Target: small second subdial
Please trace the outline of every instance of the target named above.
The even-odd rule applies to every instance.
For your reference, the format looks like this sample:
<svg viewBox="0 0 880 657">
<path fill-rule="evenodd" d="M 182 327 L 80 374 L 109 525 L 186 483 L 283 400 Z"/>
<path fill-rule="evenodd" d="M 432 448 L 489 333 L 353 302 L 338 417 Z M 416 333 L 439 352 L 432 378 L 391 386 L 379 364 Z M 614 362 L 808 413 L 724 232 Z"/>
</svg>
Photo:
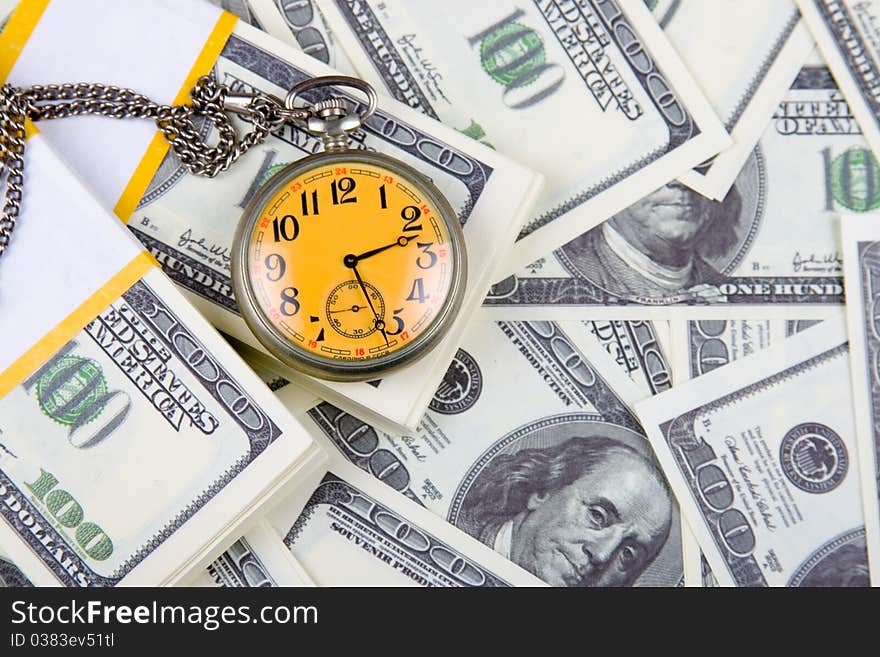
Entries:
<svg viewBox="0 0 880 657">
<path fill-rule="evenodd" d="M 384 329 L 385 302 L 378 290 L 370 283 L 364 282 L 363 289 L 356 279 L 342 283 L 335 287 L 328 297 L 326 305 L 326 314 L 331 326 L 337 333 L 350 338 L 363 338 L 372 334 L 380 328 Z"/>
</svg>

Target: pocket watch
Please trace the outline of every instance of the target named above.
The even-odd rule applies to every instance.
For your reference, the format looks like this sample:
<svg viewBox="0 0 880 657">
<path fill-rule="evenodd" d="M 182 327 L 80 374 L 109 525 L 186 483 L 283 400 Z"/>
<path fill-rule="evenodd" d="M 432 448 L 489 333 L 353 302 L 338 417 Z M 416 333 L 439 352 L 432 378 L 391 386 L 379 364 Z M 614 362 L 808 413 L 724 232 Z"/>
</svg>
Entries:
<svg viewBox="0 0 880 657">
<path fill-rule="evenodd" d="M 440 190 L 423 173 L 383 153 L 348 148 L 348 134 L 362 125 L 376 110 L 377 95 L 365 81 L 340 75 L 308 79 L 289 90 L 284 107 L 294 111 L 296 99 L 307 90 L 323 86 L 351 86 L 365 93 L 369 103 L 362 114 L 351 113 L 343 101 L 333 98 L 312 105 L 304 129 L 322 138 L 324 150 L 288 165 L 263 184 L 244 210 L 233 240 L 231 265 L 235 298 L 245 322 L 262 345 L 279 360 L 298 371 L 324 379 L 347 381 L 375 379 L 426 354 L 447 332 L 463 299 L 466 277 L 466 246 L 458 217 Z"/>
<path fill-rule="evenodd" d="M 288 366 L 320 378 L 348 381 L 373 379 L 422 356 L 446 334 L 463 299 L 466 277 L 466 247 L 458 217 L 437 187 L 424 175 L 399 160 L 380 153 L 348 148 L 348 134 L 360 127 L 376 111 L 377 97 L 372 87 L 361 79 L 342 76 L 311 77 L 292 87 L 284 101 L 264 93 L 239 93 L 206 75 L 196 82 L 187 105 L 161 105 L 132 90 L 96 83 L 0 87 L 0 168 L 5 169 L 5 200 L 0 211 L 0 257 L 6 251 L 20 210 L 27 122 L 87 114 L 119 118 L 152 118 L 183 166 L 195 175 L 214 177 L 288 121 L 322 138 L 324 151 L 299 160 L 278 172 L 260 188 L 244 211 L 234 236 L 231 264 L 234 294 L 245 323 L 269 352 Z M 344 101 L 334 97 L 309 107 L 296 107 L 296 99 L 307 90 L 334 86 L 348 86 L 363 91 L 369 102 L 361 114 L 349 111 Z M 216 142 L 208 145 L 192 119 L 206 119 L 215 126 Z M 253 128 L 239 139 L 227 113 L 244 115 Z"/>
</svg>

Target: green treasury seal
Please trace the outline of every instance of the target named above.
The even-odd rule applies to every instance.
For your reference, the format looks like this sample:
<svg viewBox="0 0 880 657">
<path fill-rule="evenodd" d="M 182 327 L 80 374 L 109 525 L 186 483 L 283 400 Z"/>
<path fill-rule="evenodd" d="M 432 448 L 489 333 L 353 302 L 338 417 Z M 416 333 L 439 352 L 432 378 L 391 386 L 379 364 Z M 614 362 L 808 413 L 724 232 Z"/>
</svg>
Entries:
<svg viewBox="0 0 880 657">
<path fill-rule="evenodd" d="M 871 211 L 880 206 L 880 168 L 870 150 L 863 147 L 855 147 L 847 150 L 832 161 L 830 169 L 831 177 L 831 189 L 835 200 L 843 206 L 852 211 L 859 212 Z"/>
<path fill-rule="evenodd" d="M 494 81 L 505 86 L 521 87 L 532 83 L 538 78 L 546 59 L 544 44 L 537 32 L 519 23 L 509 22 L 498 27 L 487 34 L 480 43 L 480 51 L 481 65 Z"/>
<path fill-rule="evenodd" d="M 56 422 L 68 426 L 81 426 L 93 420 L 100 415 L 106 405 L 107 385 L 100 365 L 92 359 L 68 355 L 59 359 L 39 378 L 36 388 L 36 396 L 42 412 Z"/>
</svg>

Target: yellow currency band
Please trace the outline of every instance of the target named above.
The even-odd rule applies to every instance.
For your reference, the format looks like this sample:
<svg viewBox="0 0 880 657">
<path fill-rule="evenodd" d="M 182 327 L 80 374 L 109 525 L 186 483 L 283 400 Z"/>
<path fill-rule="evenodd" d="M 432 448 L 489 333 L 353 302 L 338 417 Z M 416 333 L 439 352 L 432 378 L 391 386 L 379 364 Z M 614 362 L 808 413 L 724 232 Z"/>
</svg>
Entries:
<svg viewBox="0 0 880 657">
<path fill-rule="evenodd" d="M 150 269 L 159 265 L 149 252 L 144 251 L 140 253 L 58 324 L 0 374 L 0 399 L 4 396 L 68 342 L 93 319 L 146 274 Z"/>
<path fill-rule="evenodd" d="M 0 35 L 0 81 L 4 83 L 48 4 L 49 0 L 22 0 L 11 15 L 6 27 Z M 29 119 L 25 119 L 25 130 L 26 138 L 30 138 L 39 132 L 35 125 Z"/>
<path fill-rule="evenodd" d="M 49 0 L 21 0 L 9 19 L 6 27 L 0 35 L 0 82 L 5 82 L 20 54 L 48 5 Z"/>
<path fill-rule="evenodd" d="M 21 0 L 9 19 L 6 27 L 0 35 L 0 83 L 6 80 L 49 3 L 49 0 Z M 161 132 L 157 131 L 114 207 L 114 212 L 126 224 L 170 147 Z M 209 73 L 232 32 L 238 18 L 224 10 L 220 16 L 174 99 L 172 104 L 185 104 L 189 99 L 189 92 L 198 78 Z M 36 127 L 28 120 L 26 133 L 28 137 L 37 133 Z"/>
<path fill-rule="evenodd" d="M 127 223 L 169 149 L 169 145 L 160 131 L 157 131 L 116 204 L 113 211 L 123 222 Z M 219 17 L 210 35 L 174 99 L 172 104 L 185 104 L 189 99 L 189 92 L 200 77 L 209 73 L 232 32 L 238 17 L 224 10 Z"/>
</svg>

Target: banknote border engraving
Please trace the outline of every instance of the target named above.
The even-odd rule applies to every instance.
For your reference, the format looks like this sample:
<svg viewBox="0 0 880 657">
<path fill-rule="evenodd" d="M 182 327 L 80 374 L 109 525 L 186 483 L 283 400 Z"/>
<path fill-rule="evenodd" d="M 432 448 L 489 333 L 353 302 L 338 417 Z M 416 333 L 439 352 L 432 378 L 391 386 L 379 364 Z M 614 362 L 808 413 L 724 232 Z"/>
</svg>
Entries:
<svg viewBox="0 0 880 657">
<path fill-rule="evenodd" d="M 858 256 L 859 278 L 862 299 L 862 316 L 865 356 L 871 365 L 867 368 L 870 380 L 866 388 L 871 393 L 867 405 L 870 418 L 870 426 L 873 430 L 873 450 L 869 453 L 873 455 L 874 483 L 875 494 L 880 498 L 880 472 L 877 467 L 880 462 L 880 435 L 878 419 L 880 415 L 880 378 L 877 367 L 880 350 L 880 336 L 877 331 L 874 314 L 877 303 L 877 294 L 874 281 L 880 280 L 880 247 L 880 241 L 859 241 L 856 245 L 856 252 Z"/>
<path fill-rule="evenodd" d="M 368 423 L 334 406 L 326 401 L 323 401 L 307 411 L 309 417 L 347 460 L 360 469 L 397 492 L 402 494 L 422 506 L 425 505 L 411 486 L 412 478 L 408 468 L 395 454 L 381 445 L 380 431 Z M 370 430 L 377 435 L 376 445 L 370 453 L 357 452 L 344 436 L 340 423 L 347 418 L 359 424 L 355 432 Z M 384 462 L 381 474 L 373 468 L 373 459 L 377 454 L 388 455 L 396 465 L 393 469 L 389 469 L 388 464 Z M 402 471 L 406 474 L 406 487 L 396 487 L 388 483 L 388 473 L 396 474 Z M 331 420 L 330 413 L 335 413 Z"/>
<path fill-rule="evenodd" d="M 727 320 L 688 320 L 686 323 L 688 354 L 688 378 L 693 379 L 709 372 L 730 362 L 729 353 L 726 361 L 720 365 L 704 371 L 698 369 L 698 365 L 702 362 L 701 354 L 703 345 L 719 338 L 727 328 L 730 322 Z M 707 334 L 701 327 L 707 323 L 711 324 L 720 323 L 724 325 L 722 331 L 716 335 Z"/>
<path fill-rule="evenodd" d="M 482 575 L 483 583 L 477 586 L 490 588 L 511 586 L 511 584 L 482 567 L 443 541 L 421 528 L 417 528 L 392 510 L 333 473 L 328 472 L 310 497 L 301 513 L 283 539 L 286 546 L 290 549 L 301 536 L 313 515 L 318 512 L 320 506 L 325 505 L 341 508 L 346 515 L 354 513 L 344 507 L 344 503 L 353 501 L 357 496 L 373 504 L 374 511 L 388 515 L 402 522 L 407 531 L 399 535 L 404 536 L 414 529 L 431 544 L 423 551 L 432 552 L 439 548 L 456 555 L 462 564 L 466 564 L 475 569 Z M 392 536 L 374 524 L 376 533 L 382 534 L 388 541 L 395 544 L 403 553 L 411 549 L 396 536 Z M 358 522 L 367 523 L 367 519 L 358 514 Z M 450 573 L 443 573 L 451 579 L 455 577 Z M 465 582 L 459 580 L 462 586 L 470 586 Z"/>
<path fill-rule="evenodd" d="M 646 297 L 639 300 L 634 300 L 611 294 L 586 279 L 580 278 L 526 278 L 513 275 L 496 284 L 482 304 L 487 307 L 499 307 L 544 308 L 548 306 L 570 307 L 575 306 L 661 307 L 670 305 L 670 300 L 656 300 Z M 773 288 L 779 286 L 792 289 L 814 289 L 815 294 L 793 292 L 784 296 L 784 303 L 794 305 L 838 306 L 843 304 L 843 293 L 835 294 L 829 292 L 838 289 L 842 290 L 841 277 L 736 277 L 734 285 L 747 286 L 757 291 L 751 294 L 727 296 L 727 301 L 722 304 L 708 302 L 690 295 L 674 302 L 677 307 L 727 307 L 782 303 L 779 295 L 774 294 Z"/>
<path fill-rule="evenodd" d="M 0 556 L 0 588 L 11 587 L 33 587 L 33 585 L 20 569 L 10 560 Z"/>
<path fill-rule="evenodd" d="M 789 19 L 756 73 L 750 82 L 730 117 L 725 123 L 725 128 L 729 131 L 733 130 L 753 97 L 766 77 L 776 59 L 800 21 L 800 13 L 794 8 Z"/>
<path fill-rule="evenodd" d="M 238 389 L 234 378 L 230 376 L 186 326 L 161 300 L 145 282 L 139 281 L 122 294 L 122 299 L 139 313 L 139 318 L 149 325 L 157 336 L 175 356 L 180 365 L 185 367 L 226 412 L 230 420 L 240 427 L 248 441 L 249 451 L 237 459 L 214 481 L 138 548 L 107 577 L 94 572 L 37 508 L 28 501 L 28 494 L 18 486 L 0 469 L 0 490 L 4 491 L 0 512 L 8 523 L 60 582 L 68 586 L 96 585 L 112 587 L 189 520 L 252 462 L 267 446 L 281 435 L 281 429 L 242 391 Z M 21 511 L 26 511 L 31 519 L 41 518 L 43 531 L 54 547 L 50 550 L 32 534 L 27 523 L 20 518 Z M 261 428 L 252 428 L 247 426 L 234 410 L 240 399 L 247 403 L 240 410 L 253 410 L 261 419 Z M 68 559 L 83 577 L 84 583 L 74 578 L 60 562 Z M 217 374 L 213 382 L 198 368 L 206 364 Z M 224 390 L 227 386 L 238 395 L 233 401 L 227 400 Z M 181 349 L 182 344 L 196 347 L 188 356 Z M 10 498 L 17 505 L 18 511 L 9 507 Z M 98 341 L 86 332 L 92 340 Z"/>
<path fill-rule="evenodd" d="M 700 442 L 694 430 L 694 424 L 698 415 L 705 415 L 753 396 L 780 383 L 809 371 L 828 361 L 841 356 L 847 358 L 849 344 L 845 342 L 743 388 L 730 393 L 660 424 L 659 429 L 682 478 L 692 493 L 692 498 L 699 508 L 702 518 L 715 518 L 721 515 L 713 510 L 701 499 L 697 486 L 677 448 L 679 444 L 696 445 Z M 717 523 L 706 521 L 705 525 L 738 586 L 767 586 L 767 582 L 754 556 L 739 557 L 726 548 Z"/>
<path fill-rule="evenodd" d="M 263 563 L 243 536 L 233 544 L 207 567 L 208 572 L 219 586 L 226 587 L 278 587 L 277 583 L 273 578 L 269 570 Z M 263 577 L 260 583 L 254 584 L 243 568 L 242 563 L 257 568 Z"/>
<path fill-rule="evenodd" d="M 871 107 L 875 123 L 880 111 L 880 101 L 865 82 L 869 78 L 876 80 L 880 77 L 880 72 L 872 58 L 865 58 L 865 61 L 857 61 L 850 50 L 843 49 L 840 44 L 847 42 L 852 42 L 856 44 L 859 52 L 866 53 L 870 51 L 860 36 L 859 31 L 850 13 L 843 3 L 835 0 L 813 0 L 813 4 L 826 28 L 832 36 L 832 41 L 845 62 L 855 84 L 857 84 L 864 102 Z M 839 18 L 832 17 L 828 4 L 833 4 L 836 8 L 833 13 L 837 14 Z"/>
<path fill-rule="evenodd" d="M 530 322 L 497 322 L 497 326 L 543 378 L 550 389 L 566 404 L 591 404 L 602 417 L 603 421 L 619 425 L 644 436 L 644 431 L 633 413 L 620 399 L 613 389 L 589 363 L 586 357 L 554 322 L 534 321 Z M 563 390 L 558 381 L 564 376 L 567 389 Z M 585 375 L 593 379 L 589 382 L 582 380 Z M 580 395 L 579 399 L 572 397 L 575 390 Z"/>
</svg>

